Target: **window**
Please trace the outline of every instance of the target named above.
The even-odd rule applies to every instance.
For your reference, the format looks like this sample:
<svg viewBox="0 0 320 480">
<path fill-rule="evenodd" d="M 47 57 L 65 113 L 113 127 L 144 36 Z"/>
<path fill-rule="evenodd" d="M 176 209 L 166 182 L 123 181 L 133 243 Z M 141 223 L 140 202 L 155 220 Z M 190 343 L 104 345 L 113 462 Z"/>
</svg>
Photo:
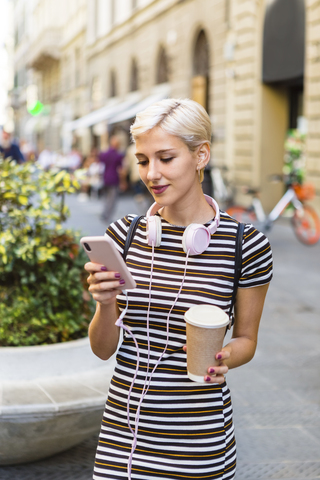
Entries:
<svg viewBox="0 0 320 480">
<path fill-rule="evenodd" d="M 116 74 L 114 70 L 113 69 L 110 73 L 110 97 L 113 97 L 117 96 L 117 89 Z"/>
<path fill-rule="evenodd" d="M 158 84 L 165 83 L 169 81 L 168 68 L 168 61 L 166 52 L 164 48 L 165 47 L 160 47 L 159 53 L 158 56 L 158 62 L 157 66 L 156 83 Z"/>
<path fill-rule="evenodd" d="M 130 83 L 130 91 L 135 91 L 139 89 L 138 70 L 137 61 L 134 59 L 133 59 L 131 64 Z"/>
<path fill-rule="evenodd" d="M 209 47 L 207 39 L 205 32 L 201 30 L 196 40 L 195 45 L 193 57 L 193 67 L 192 90 L 192 99 L 196 101 L 204 107 L 208 113 L 209 103 Z"/>
</svg>

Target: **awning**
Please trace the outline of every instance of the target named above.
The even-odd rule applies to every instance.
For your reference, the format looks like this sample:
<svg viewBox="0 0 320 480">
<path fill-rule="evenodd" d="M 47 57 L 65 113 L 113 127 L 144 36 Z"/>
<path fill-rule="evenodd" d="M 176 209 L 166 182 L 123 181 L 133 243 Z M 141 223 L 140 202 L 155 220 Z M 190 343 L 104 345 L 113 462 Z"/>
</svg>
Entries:
<svg viewBox="0 0 320 480">
<path fill-rule="evenodd" d="M 169 97 L 169 89 L 166 85 L 166 88 L 161 89 L 157 92 L 150 95 L 119 114 L 114 116 L 110 119 L 108 123 L 111 124 L 118 123 L 135 117 L 137 113 L 145 109 L 152 104 L 162 100 Z"/>
<path fill-rule="evenodd" d="M 141 98 L 141 94 L 139 92 L 135 92 L 128 95 L 125 100 L 121 102 L 120 99 L 112 99 L 103 107 L 99 109 L 93 111 L 88 114 L 73 121 L 64 124 L 64 131 L 73 131 L 79 129 L 86 128 L 104 121 L 109 121 L 110 118 L 120 113 L 129 108 L 134 104 L 138 102 Z"/>
<path fill-rule="evenodd" d="M 304 74 L 305 40 L 305 0 L 269 0 L 266 9 L 263 37 L 263 61 L 262 78 L 264 83 L 302 83 Z"/>
<path fill-rule="evenodd" d="M 105 122 L 109 124 L 113 124 L 133 118 L 140 111 L 146 108 L 150 105 L 163 99 L 169 97 L 170 91 L 170 85 L 166 83 L 154 87 L 149 96 L 142 98 L 141 92 L 133 92 L 127 95 L 122 102 L 118 99 L 111 99 L 105 106 L 90 113 L 78 119 L 64 124 L 64 130 L 66 133 L 82 129 Z"/>
</svg>

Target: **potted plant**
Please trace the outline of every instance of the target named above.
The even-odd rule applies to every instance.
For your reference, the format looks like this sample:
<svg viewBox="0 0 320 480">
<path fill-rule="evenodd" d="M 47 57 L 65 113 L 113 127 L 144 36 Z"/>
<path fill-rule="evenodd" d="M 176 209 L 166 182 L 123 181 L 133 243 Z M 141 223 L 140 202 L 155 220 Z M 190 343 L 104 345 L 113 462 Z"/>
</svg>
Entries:
<svg viewBox="0 0 320 480">
<path fill-rule="evenodd" d="M 70 213 L 65 204 L 65 195 L 75 193 L 79 186 L 78 182 L 66 171 L 53 172 L 44 170 L 31 163 L 17 164 L 0 158 L 0 386 L 3 392 L 0 407 L 0 464 L 5 465 L 35 460 L 59 452 L 80 442 L 99 429 L 109 377 L 113 367 L 111 362 L 105 364 L 95 357 L 90 350 L 87 335 L 88 325 L 94 310 L 94 303 L 86 288 L 86 273 L 83 268 L 87 258 L 79 246 L 79 233 L 62 226 Z"/>
</svg>

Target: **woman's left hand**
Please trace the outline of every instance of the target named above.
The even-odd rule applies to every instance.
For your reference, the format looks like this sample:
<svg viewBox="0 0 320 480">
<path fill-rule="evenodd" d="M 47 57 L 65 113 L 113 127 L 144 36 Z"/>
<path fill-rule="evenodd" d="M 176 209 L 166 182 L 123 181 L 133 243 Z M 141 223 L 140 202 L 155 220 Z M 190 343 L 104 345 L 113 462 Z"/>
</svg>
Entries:
<svg viewBox="0 0 320 480">
<path fill-rule="evenodd" d="M 214 366 L 208 368 L 208 374 L 204 378 L 205 382 L 208 383 L 221 384 L 225 382 L 225 378 L 224 375 L 226 375 L 228 371 L 228 366 L 223 361 L 230 358 L 230 352 L 227 350 L 222 350 L 216 354 L 216 360 L 219 362 L 218 365 Z M 183 347 L 184 352 L 187 352 L 187 347 L 185 344 Z"/>
<path fill-rule="evenodd" d="M 226 360 L 230 358 L 230 352 L 226 350 L 222 350 L 216 354 L 216 360 L 219 362 L 218 365 L 214 366 L 208 368 L 208 373 L 209 374 L 204 377 L 205 382 L 208 383 L 221 384 L 225 382 L 225 376 L 223 375 L 226 375 L 228 371 L 228 366 L 223 362 Z"/>
</svg>

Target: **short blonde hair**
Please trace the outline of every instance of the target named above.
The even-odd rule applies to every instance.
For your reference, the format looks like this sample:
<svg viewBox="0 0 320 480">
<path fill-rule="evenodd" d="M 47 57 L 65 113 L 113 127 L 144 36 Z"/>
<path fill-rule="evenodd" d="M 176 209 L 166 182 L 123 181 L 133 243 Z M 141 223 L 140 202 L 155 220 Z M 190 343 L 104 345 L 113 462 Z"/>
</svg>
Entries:
<svg viewBox="0 0 320 480">
<path fill-rule="evenodd" d="M 134 142 L 138 137 L 155 127 L 160 127 L 169 134 L 180 138 L 188 147 L 193 152 L 196 148 L 205 143 L 211 144 L 211 121 L 205 109 L 198 103 L 189 99 L 165 99 L 150 106 L 141 112 L 137 114 L 136 118 L 130 129 L 131 135 Z"/>
<path fill-rule="evenodd" d="M 201 145 L 205 143 L 211 144 L 211 130 L 212 128 L 210 118 L 205 109 L 198 103 L 189 99 L 165 99 L 150 106 L 136 115 L 136 118 L 130 129 L 133 142 L 141 135 L 155 127 L 160 127 L 169 134 L 178 137 L 186 144 L 190 151 L 194 151 Z M 200 172 L 200 182 L 202 182 L 204 177 L 204 168 Z"/>
</svg>

